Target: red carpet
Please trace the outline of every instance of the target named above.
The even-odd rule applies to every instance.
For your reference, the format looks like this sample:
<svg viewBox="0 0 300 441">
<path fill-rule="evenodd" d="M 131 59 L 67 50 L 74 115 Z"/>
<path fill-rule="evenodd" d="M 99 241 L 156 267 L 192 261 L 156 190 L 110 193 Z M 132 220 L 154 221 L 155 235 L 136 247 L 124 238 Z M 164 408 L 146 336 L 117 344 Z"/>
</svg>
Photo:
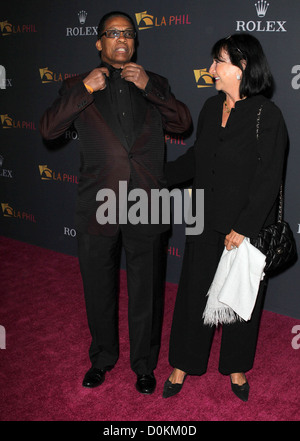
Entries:
<svg viewBox="0 0 300 441">
<path fill-rule="evenodd" d="M 93 390 L 84 389 L 81 385 L 84 374 L 89 367 L 88 350 L 90 338 L 86 320 L 81 281 L 76 258 L 3 237 L 0 240 L 1 264 L 0 324 L 6 329 L 6 349 L 0 349 L 0 420 L 5 421 L 197 421 L 296 421 L 300 419 L 299 381 L 300 377 L 300 349 L 292 348 L 293 327 L 300 324 L 299 320 L 265 311 L 263 315 L 254 369 L 247 374 L 251 386 L 249 400 L 246 404 L 238 400 L 230 390 L 229 379 L 217 372 L 220 331 L 216 332 L 210 359 L 208 372 L 202 377 L 188 377 L 180 394 L 166 401 L 161 396 L 164 382 L 171 371 L 168 361 L 168 342 L 173 308 L 177 286 L 173 284 L 166 285 L 166 302 L 161 352 L 158 366 L 156 370 L 157 388 L 152 396 L 141 396 L 135 389 L 135 374 L 130 370 L 127 319 L 126 273 L 121 271 L 120 314 L 120 358 L 115 368 L 107 374 L 103 385 Z"/>
</svg>

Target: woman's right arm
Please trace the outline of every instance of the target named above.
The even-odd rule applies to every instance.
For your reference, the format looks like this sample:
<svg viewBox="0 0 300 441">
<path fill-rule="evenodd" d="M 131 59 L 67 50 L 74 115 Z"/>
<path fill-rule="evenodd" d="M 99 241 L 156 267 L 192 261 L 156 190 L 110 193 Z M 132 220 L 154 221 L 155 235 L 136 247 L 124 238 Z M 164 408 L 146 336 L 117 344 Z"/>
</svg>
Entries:
<svg viewBox="0 0 300 441">
<path fill-rule="evenodd" d="M 197 142 L 197 140 L 199 137 L 203 126 L 206 109 L 205 103 L 199 115 L 197 126 L 196 140 L 193 146 L 188 149 L 183 155 L 179 156 L 176 160 L 166 163 L 165 170 L 165 174 L 167 181 L 167 186 L 172 187 L 176 185 L 182 184 L 193 179 L 195 175 L 196 171 L 196 158 L 195 154 Z"/>
<path fill-rule="evenodd" d="M 181 184 L 190 180 L 193 179 L 195 172 L 195 164 L 194 145 L 186 151 L 186 153 L 180 156 L 174 161 L 167 162 L 165 166 L 165 174 L 167 182 L 167 186 L 170 187 Z"/>
</svg>

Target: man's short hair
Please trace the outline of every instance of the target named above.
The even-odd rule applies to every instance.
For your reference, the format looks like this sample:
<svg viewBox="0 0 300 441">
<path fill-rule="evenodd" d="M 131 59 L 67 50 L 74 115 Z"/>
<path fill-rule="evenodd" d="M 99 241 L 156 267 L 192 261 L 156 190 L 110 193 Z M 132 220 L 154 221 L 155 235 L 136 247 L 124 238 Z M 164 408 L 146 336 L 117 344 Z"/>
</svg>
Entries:
<svg viewBox="0 0 300 441">
<path fill-rule="evenodd" d="M 101 19 L 98 26 L 97 33 L 97 39 L 100 39 L 100 35 L 104 32 L 105 28 L 105 25 L 106 21 L 112 17 L 123 17 L 127 19 L 131 24 L 135 32 L 136 32 L 136 29 L 135 24 L 132 18 L 126 13 L 119 11 L 113 11 L 104 15 Z"/>
</svg>

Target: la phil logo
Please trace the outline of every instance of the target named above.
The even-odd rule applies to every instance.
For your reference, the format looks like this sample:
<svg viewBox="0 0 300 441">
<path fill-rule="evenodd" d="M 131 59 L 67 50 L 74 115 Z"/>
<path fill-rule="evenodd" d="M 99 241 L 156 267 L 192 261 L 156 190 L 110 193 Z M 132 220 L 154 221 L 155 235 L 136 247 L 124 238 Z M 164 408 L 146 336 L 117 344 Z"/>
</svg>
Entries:
<svg viewBox="0 0 300 441">
<path fill-rule="evenodd" d="M 9 114 L 3 114 L 5 115 L 0 115 L 1 123 L 1 128 L 4 129 L 17 129 L 32 130 L 36 130 L 35 123 L 31 121 L 27 121 L 15 120 L 8 115 Z"/>
<path fill-rule="evenodd" d="M 5 21 L 0 22 L 0 31 L 2 36 L 9 36 L 18 34 L 29 33 L 36 33 L 37 31 L 35 25 L 36 24 L 22 24 L 14 25 L 7 21 L 9 20 L 5 20 Z"/>
<path fill-rule="evenodd" d="M 183 137 L 179 135 L 172 135 L 166 134 L 165 137 L 165 142 L 168 144 L 183 145 L 185 146 L 186 144 Z"/>
<path fill-rule="evenodd" d="M 150 14 L 146 11 L 135 14 L 137 24 L 139 30 L 143 30 L 148 29 L 155 27 L 167 26 L 188 25 L 192 24 L 190 23 L 188 14 L 178 15 L 171 15 L 167 17 L 164 16 L 160 17 L 156 17 Z"/>
<path fill-rule="evenodd" d="M 170 256 L 180 258 L 182 257 L 181 253 L 178 247 L 170 246 L 166 248 L 166 253 Z"/>
<path fill-rule="evenodd" d="M 43 84 L 51 83 L 56 82 L 61 82 L 66 79 L 72 77 L 76 76 L 79 74 L 74 74 L 64 73 L 66 74 L 60 73 L 56 73 L 50 70 L 49 69 L 48 67 L 44 67 L 39 69 L 41 80 Z"/>
<path fill-rule="evenodd" d="M 241 20 L 236 20 L 236 31 L 240 32 L 241 31 L 252 32 L 256 31 L 257 32 L 288 32 L 285 28 L 286 21 L 280 21 L 270 20 L 264 21 L 260 20 L 254 21 L 250 21 L 246 22 Z M 264 18 L 267 12 L 270 5 L 271 4 L 264 0 L 260 0 L 255 3 L 255 7 L 258 18 Z"/>
<path fill-rule="evenodd" d="M 197 88 L 201 88 L 212 87 L 214 84 L 213 76 L 207 71 L 207 68 L 202 68 L 204 69 L 200 69 L 194 70 L 194 72 L 195 80 L 197 84 Z"/>
<path fill-rule="evenodd" d="M 25 221 L 29 221 L 35 223 L 37 223 L 35 219 L 34 214 L 23 211 L 22 210 L 14 209 L 10 204 L 6 203 L 1 203 L 3 217 L 19 219 Z"/>
<path fill-rule="evenodd" d="M 73 183 L 78 184 L 78 180 L 76 175 L 71 175 L 67 173 L 53 171 L 46 165 L 39 165 L 39 170 L 41 178 L 41 180 L 52 181 L 62 182 Z"/>
</svg>

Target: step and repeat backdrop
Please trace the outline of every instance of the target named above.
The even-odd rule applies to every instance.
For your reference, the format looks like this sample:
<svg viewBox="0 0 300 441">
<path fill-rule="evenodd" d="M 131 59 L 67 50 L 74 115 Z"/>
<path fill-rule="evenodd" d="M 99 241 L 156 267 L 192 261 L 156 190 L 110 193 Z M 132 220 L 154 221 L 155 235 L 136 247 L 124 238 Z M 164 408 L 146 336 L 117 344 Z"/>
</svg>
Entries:
<svg viewBox="0 0 300 441">
<path fill-rule="evenodd" d="M 175 96 L 188 105 L 192 115 L 195 128 L 199 112 L 205 100 L 216 93 L 208 71 L 211 63 L 210 51 L 213 44 L 220 38 L 238 32 L 249 32 L 259 39 L 267 55 L 275 79 L 276 87 L 273 99 L 283 112 L 289 132 L 290 142 L 285 185 L 285 216 L 292 228 L 299 246 L 300 228 L 299 190 L 300 186 L 299 112 L 300 106 L 300 29 L 299 24 L 300 0 L 226 0 L 113 0 L 109 2 L 90 0 L 61 0 L 25 1 L 11 0 L 2 3 L 0 13 L 0 203 L 1 235 L 75 256 L 77 248 L 74 214 L 79 171 L 79 140 L 76 131 L 71 128 L 59 140 L 47 144 L 43 142 L 38 128 L 41 115 L 56 97 L 64 79 L 91 70 L 99 64 L 99 55 L 95 47 L 98 23 L 102 15 L 112 10 L 121 10 L 132 16 L 138 30 L 137 64 L 168 78 Z M 300 279 L 299 262 L 270 281 L 264 308 L 300 319 Z M 182 262 L 185 238 L 183 225 L 174 225 L 166 252 L 168 256 L 167 281 L 178 283 Z M 187 138 L 166 133 L 165 138 L 168 159 L 174 159 L 185 152 L 195 139 L 195 129 Z"/>
</svg>

